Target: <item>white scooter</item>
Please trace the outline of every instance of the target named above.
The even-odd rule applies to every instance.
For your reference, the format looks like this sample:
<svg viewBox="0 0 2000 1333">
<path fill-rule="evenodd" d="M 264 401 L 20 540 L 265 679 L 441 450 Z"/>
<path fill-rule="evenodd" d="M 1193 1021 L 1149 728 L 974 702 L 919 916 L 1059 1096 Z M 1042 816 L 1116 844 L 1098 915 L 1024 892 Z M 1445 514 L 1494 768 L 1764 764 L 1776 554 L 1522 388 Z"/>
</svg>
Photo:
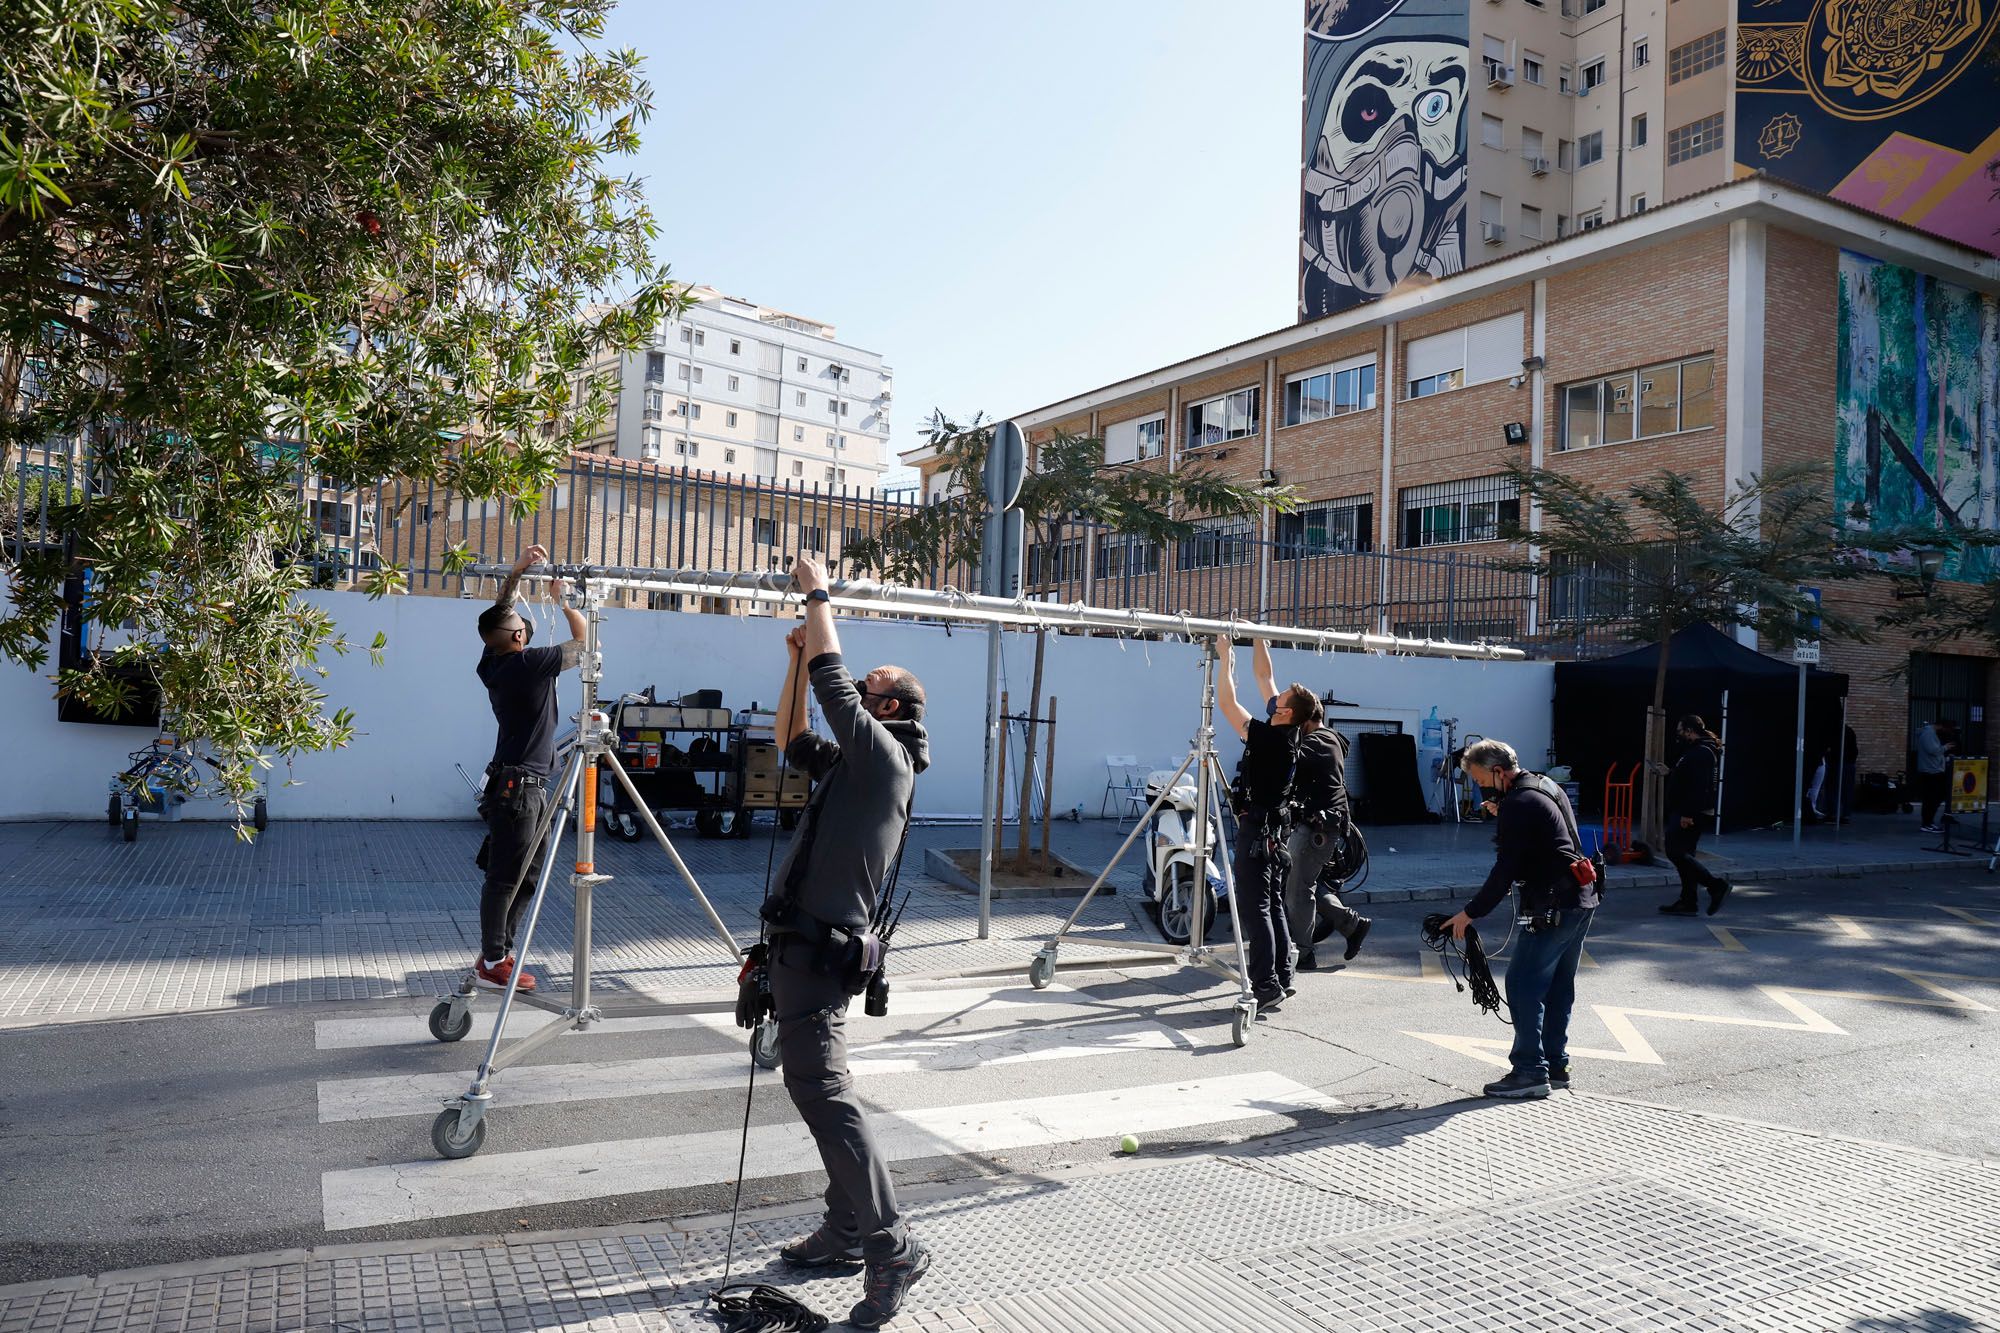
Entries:
<svg viewBox="0 0 2000 1333">
<path fill-rule="evenodd" d="M 1193 779 L 1184 777 L 1158 806 L 1147 829 L 1147 856 L 1143 871 L 1143 884 L 1164 939 L 1173 945 L 1185 945 L 1189 940 L 1197 855 L 1192 836 L 1199 789 Z M 1212 853 L 1202 858 L 1208 889 L 1203 905 L 1204 939 L 1216 939 L 1227 916 L 1221 900 L 1229 892 Z M 1146 799 L 1150 805 L 1175 775 L 1175 769 L 1161 769 L 1146 776 Z M 1222 845 L 1221 831 L 1211 828 L 1209 836 L 1211 847 Z"/>
</svg>

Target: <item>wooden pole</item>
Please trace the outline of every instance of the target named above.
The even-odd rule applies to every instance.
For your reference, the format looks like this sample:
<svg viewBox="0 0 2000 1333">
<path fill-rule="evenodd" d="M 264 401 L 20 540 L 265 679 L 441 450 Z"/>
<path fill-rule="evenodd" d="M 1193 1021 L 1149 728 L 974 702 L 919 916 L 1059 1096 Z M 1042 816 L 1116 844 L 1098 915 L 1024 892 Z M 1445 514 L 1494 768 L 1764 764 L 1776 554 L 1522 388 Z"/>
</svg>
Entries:
<svg viewBox="0 0 2000 1333">
<path fill-rule="evenodd" d="M 1031 693 L 1025 729 L 1024 756 L 1018 811 L 1019 822 L 1017 853 L 1017 862 L 1024 871 L 1029 864 L 1033 783 L 1038 735 L 1037 729 L 1043 673 L 1046 631 L 1042 626 L 1034 630 L 1035 646 Z"/>
<path fill-rule="evenodd" d="M 1001 836 L 1004 825 L 1004 797 L 1007 789 L 1005 769 L 1007 753 L 1009 748 L 1008 693 L 1003 690 L 1000 695 L 999 714 L 1000 721 L 998 754 L 996 760 L 998 768 L 996 783 L 999 795 L 995 802 L 994 817 L 994 841 L 996 865 L 1003 860 Z"/>
<path fill-rule="evenodd" d="M 1045 877 L 1050 873 L 1050 835 L 1053 792 L 1054 751 L 1055 747 L 1057 699 L 1053 694 L 1049 700 L 1047 722 L 1048 731 L 1045 755 L 1044 786 L 1044 803 L 1041 846 L 1041 868 Z"/>
</svg>

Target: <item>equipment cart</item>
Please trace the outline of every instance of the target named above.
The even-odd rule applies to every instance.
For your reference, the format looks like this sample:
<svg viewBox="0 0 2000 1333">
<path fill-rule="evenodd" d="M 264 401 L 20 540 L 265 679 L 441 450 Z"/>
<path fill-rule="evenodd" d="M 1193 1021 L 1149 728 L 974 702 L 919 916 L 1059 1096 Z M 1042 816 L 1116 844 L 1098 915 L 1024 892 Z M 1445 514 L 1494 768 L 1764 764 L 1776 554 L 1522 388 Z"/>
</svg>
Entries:
<svg viewBox="0 0 2000 1333">
<path fill-rule="evenodd" d="M 131 764 L 109 782 L 108 825 L 122 832 L 123 841 L 135 842 L 141 814 L 167 821 L 178 821 L 181 805 L 190 800 L 226 799 L 228 794 L 220 780 L 223 766 L 197 743 L 165 733 L 127 756 Z M 251 823 L 260 832 L 268 827 L 268 779 L 260 778 L 251 806 Z"/>
<path fill-rule="evenodd" d="M 758 810 L 773 810 L 783 830 L 794 829 L 810 794 L 810 779 L 806 773 L 785 768 L 774 738 L 775 711 L 759 709 L 754 705 L 739 717 L 744 755 L 736 808 L 743 811 L 746 825 Z"/>
<path fill-rule="evenodd" d="M 613 720 L 617 753 L 641 798 L 653 812 L 693 811 L 697 832 L 704 836 L 748 836 L 750 822 L 741 805 L 746 753 L 743 728 L 735 724 L 727 708 L 658 703 L 630 696 L 620 702 Z M 638 841 L 648 835 L 625 792 L 605 779 L 602 800 L 610 809 L 610 829 L 625 841 Z"/>
</svg>

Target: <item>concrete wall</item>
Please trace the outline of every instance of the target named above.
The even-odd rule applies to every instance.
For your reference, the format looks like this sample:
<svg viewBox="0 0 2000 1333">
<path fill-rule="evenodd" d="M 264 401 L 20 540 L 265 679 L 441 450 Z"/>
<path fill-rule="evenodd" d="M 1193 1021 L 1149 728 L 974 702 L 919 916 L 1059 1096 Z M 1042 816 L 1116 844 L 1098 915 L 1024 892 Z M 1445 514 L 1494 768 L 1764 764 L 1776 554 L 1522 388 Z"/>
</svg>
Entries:
<svg viewBox="0 0 2000 1333">
<path fill-rule="evenodd" d="M 306 756 L 273 770 L 272 818 L 428 818 L 470 815 L 472 802 L 453 762 L 476 774 L 490 754 L 494 723 L 476 677 L 475 603 L 425 597 L 369 600 L 356 592 L 316 593 L 351 639 L 366 643 L 378 629 L 389 639 L 384 666 L 371 666 L 364 652 L 331 662 L 330 704 L 354 708 L 360 733 L 352 746 L 336 754 Z M 1046 655 L 1044 691 L 1060 699 L 1054 807 L 1098 812 L 1108 754 L 1132 754 L 1151 765 L 1184 751 L 1197 723 L 1199 653 L 1193 646 L 1053 636 Z M 1387 720 L 1411 732 L 1434 704 L 1473 731 L 1512 740 L 1530 763 L 1540 763 L 1550 734 L 1552 667 L 1539 663 L 1492 664 L 1279 651 L 1275 665 L 1280 684 L 1296 679 L 1357 704 L 1334 712 L 1335 721 Z M 699 688 L 720 687 L 730 708 L 774 704 L 783 680 L 782 627 L 767 619 L 612 609 L 603 630 L 607 692 L 657 686 L 662 698 Z M 919 815 L 962 814 L 979 810 L 985 656 L 984 631 L 857 619 L 841 623 L 844 646 L 857 667 L 893 661 L 916 672 L 929 690 L 934 765 L 917 790 Z M 108 782 L 151 734 L 147 729 L 58 723 L 49 680 L 11 664 L 0 667 L 0 706 L 13 761 L 0 770 L 0 818 L 103 818 Z M 1018 711 L 1028 691 L 1033 639 L 1009 633 L 1005 643 L 1006 681 Z M 220 818 L 226 807 L 206 802 L 183 807 L 185 818 Z M 1246 700 L 1253 690 L 1248 653 L 1239 653 L 1239 682 Z M 552 641 L 555 621 L 540 607 L 537 643 Z M 1236 742 L 1227 736 L 1224 762 L 1234 765 Z M 573 707 L 573 675 L 563 698 Z"/>
</svg>

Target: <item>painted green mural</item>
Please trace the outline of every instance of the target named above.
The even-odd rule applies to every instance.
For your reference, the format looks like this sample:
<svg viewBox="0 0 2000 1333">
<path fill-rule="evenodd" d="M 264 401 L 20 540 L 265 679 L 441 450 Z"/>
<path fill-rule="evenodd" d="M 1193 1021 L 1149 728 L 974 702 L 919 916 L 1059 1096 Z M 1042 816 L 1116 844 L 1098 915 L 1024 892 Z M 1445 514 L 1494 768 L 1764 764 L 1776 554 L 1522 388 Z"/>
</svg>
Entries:
<svg viewBox="0 0 2000 1333">
<path fill-rule="evenodd" d="M 1839 272 L 1839 344 L 1835 453 L 1837 502 L 1848 527 L 1881 531 L 1905 527 L 1949 531 L 2000 529 L 2000 416 L 1995 416 L 2000 377 L 1995 298 L 1856 253 L 1842 251 Z M 1947 577 L 1981 581 L 1994 575 L 1995 553 L 1977 548 L 1946 564 Z"/>
</svg>

